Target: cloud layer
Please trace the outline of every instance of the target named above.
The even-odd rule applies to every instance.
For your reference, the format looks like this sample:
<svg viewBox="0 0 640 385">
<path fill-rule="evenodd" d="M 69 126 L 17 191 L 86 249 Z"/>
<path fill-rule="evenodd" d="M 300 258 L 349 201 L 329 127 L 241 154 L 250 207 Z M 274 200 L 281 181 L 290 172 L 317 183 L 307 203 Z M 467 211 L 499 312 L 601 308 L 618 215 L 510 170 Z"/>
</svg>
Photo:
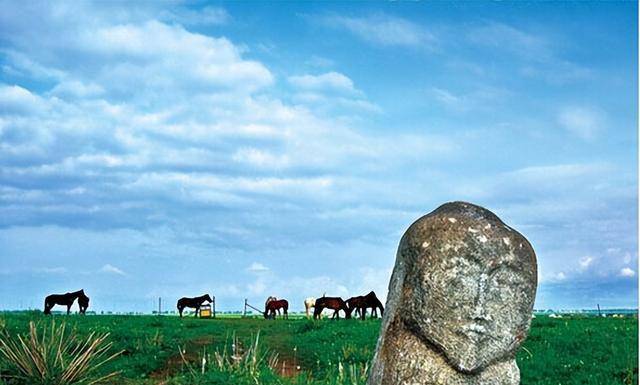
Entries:
<svg viewBox="0 0 640 385">
<path fill-rule="evenodd" d="M 80 285 L 96 296 L 95 307 L 140 310 L 154 308 L 158 295 L 166 299 L 212 292 L 225 309 L 239 309 L 244 298 L 289 297 L 301 307 L 301 299 L 326 293 L 350 297 L 374 289 L 383 298 L 400 236 L 412 221 L 449 200 L 467 200 L 487 206 L 526 235 L 537 250 L 541 268 L 539 306 L 563 306 L 557 294 L 568 287 L 609 287 L 632 306 L 636 299 L 627 290 L 637 271 L 637 179 L 632 146 L 635 142 L 632 107 L 568 92 L 585 76 L 602 88 L 613 87 L 595 73 L 608 70 L 571 58 L 555 40 L 535 30 L 471 16 L 462 24 L 425 19 L 425 12 L 402 14 L 372 9 L 359 17 L 347 12 L 310 15 L 293 11 L 282 15 L 298 23 L 288 38 L 277 35 L 266 21 L 248 27 L 239 16 L 251 13 L 262 20 L 261 10 L 173 5 L 138 4 L 126 11 L 105 3 L 43 4 L 38 6 L 10 4 L 0 18 L 0 248 L 4 264 L 0 298 L 12 298 L 23 289 L 29 299 Z M 339 38 L 308 42 L 303 35 L 312 29 Z M 493 54 L 506 59 L 504 69 L 492 64 Z M 19 307 L 15 301 L 0 304 L 4 308 Z M 582 303 L 575 295 L 571 306 Z"/>
</svg>

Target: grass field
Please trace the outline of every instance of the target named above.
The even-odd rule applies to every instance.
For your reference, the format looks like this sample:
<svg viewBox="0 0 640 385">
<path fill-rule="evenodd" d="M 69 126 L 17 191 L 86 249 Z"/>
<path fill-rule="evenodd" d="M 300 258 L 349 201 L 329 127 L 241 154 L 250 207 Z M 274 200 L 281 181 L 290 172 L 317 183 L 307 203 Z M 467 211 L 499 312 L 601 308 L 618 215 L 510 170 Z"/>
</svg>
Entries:
<svg viewBox="0 0 640 385">
<path fill-rule="evenodd" d="M 201 319 L 148 316 L 75 316 L 53 316 L 57 323 L 63 321 L 78 335 L 86 335 L 92 331 L 109 332 L 114 350 L 124 350 L 123 354 L 100 369 L 104 373 L 116 370 L 121 372 L 110 384 L 144 385 L 155 384 L 325 384 L 364 384 L 368 365 L 373 355 L 380 325 L 380 320 L 309 321 L 302 319 L 269 321 L 261 319 Z M 578 317 L 557 319 L 542 317 L 534 319 L 530 335 L 517 357 L 523 385 L 544 384 L 638 384 L 638 321 L 636 316 L 623 318 Z M 38 313 L 0 313 L 0 327 L 13 336 L 27 332 L 29 320 L 46 326 L 52 321 Z M 239 356 L 254 344 L 258 335 L 258 351 L 242 363 Z M 3 376 L 8 375 L 6 362 L 0 361 Z M 8 385 L 19 381 L 5 378 Z M 206 360 L 203 374 L 202 357 Z"/>
</svg>

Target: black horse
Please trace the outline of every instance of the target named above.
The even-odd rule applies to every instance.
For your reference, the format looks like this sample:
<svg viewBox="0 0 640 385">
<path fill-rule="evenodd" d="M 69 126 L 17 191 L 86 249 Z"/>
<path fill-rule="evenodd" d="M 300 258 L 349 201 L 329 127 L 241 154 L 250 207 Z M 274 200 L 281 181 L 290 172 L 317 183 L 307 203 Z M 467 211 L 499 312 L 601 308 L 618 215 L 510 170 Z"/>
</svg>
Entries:
<svg viewBox="0 0 640 385">
<path fill-rule="evenodd" d="M 89 304 L 90 298 L 83 293 L 78 297 L 78 303 L 80 311 L 80 314 L 86 314 L 86 311 L 89 306 Z"/>
<path fill-rule="evenodd" d="M 51 309 L 56 305 L 62 305 L 67 306 L 67 315 L 69 315 L 71 307 L 77 298 L 86 298 L 86 306 L 84 309 L 85 311 L 88 306 L 89 299 L 84 293 L 84 289 L 78 291 L 69 293 L 61 294 L 54 294 L 50 295 L 45 298 L 44 307 L 44 314 L 51 314 Z M 81 306 L 81 312 L 84 313 Z"/>
<path fill-rule="evenodd" d="M 206 294 L 201 296 L 192 298 L 184 297 L 178 300 L 177 304 L 177 308 L 181 317 L 185 307 L 195 308 L 195 315 L 197 318 L 200 308 L 205 301 L 208 301 L 209 303 L 213 302 L 209 294 Z"/>
</svg>

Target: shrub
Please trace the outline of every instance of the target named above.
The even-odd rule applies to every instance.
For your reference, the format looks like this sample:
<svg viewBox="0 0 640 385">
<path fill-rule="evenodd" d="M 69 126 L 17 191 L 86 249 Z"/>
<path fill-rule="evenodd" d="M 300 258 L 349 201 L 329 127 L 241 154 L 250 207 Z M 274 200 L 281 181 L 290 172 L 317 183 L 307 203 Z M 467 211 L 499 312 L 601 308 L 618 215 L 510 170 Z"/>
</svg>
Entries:
<svg viewBox="0 0 640 385">
<path fill-rule="evenodd" d="M 13 383 L 35 385 L 88 385 L 97 384 L 116 376 L 119 372 L 114 372 L 100 375 L 96 369 L 118 356 L 120 352 L 108 356 L 112 343 L 107 341 L 109 333 L 102 334 L 90 333 L 86 338 L 79 338 L 72 332 L 68 333 L 64 323 L 58 325 L 53 321 L 50 328 L 44 327 L 40 333 L 32 320 L 29 324 L 29 334 L 25 337 L 19 336 L 13 337 L 5 330 L 0 331 L 0 359 Z"/>
</svg>

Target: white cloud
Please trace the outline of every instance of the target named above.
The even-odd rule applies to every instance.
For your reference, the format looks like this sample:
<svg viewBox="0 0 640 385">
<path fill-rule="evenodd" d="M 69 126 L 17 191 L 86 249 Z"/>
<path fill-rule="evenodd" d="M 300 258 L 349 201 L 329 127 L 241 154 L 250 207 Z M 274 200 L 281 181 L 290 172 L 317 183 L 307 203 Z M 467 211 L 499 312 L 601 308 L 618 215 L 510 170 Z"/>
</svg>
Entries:
<svg viewBox="0 0 640 385">
<path fill-rule="evenodd" d="M 580 107 L 566 107 L 559 112 L 558 117 L 558 123 L 565 129 L 572 134 L 584 140 L 590 141 L 595 139 L 603 129 L 603 118 L 602 113 L 592 108 Z"/>
<path fill-rule="evenodd" d="M 446 107 L 455 111 L 467 112 L 472 110 L 475 112 L 482 110 L 492 111 L 499 107 L 501 103 L 508 99 L 510 92 L 504 89 L 494 87 L 482 86 L 470 91 L 460 92 L 454 92 L 448 89 L 436 87 L 432 87 L 428 92 L 438 103 Z"/>
<path fill-rule="evenodd" d="M 241 163 L 247 163 L 258 167 L 271 168 L 281 168 L 291 164 L 288 155 L 275 155 L 270 152 L 256 148 L 240 148 L 233 154 L 232 159 Z"/>
<path fill-rule="evenodd" d="M 100 270 L 100 271 L 106 273 L 119 275 L 124 276 L 126 275 L 126 273 L 120 269 L 110 264 L 104 264 Z"/>
<path fill-rule="evenodd" d="M 104 89 L 100 85 L 93 83 L 86 84 L 80 81 L 74 80 L 69 80 L 58 83 L 51 91 L 51 94 L 54 95 L 64 97 L 78 97 L 82 98 L 99 96 L 104 93 Z"/>
<path fill-rule="evenodd" d="M 39 96 L 35 95 L 25 88 L 15 85 L 6 85 L 0 84 L 0 113 L 5 114 L 24 114 L 37 112 L 43 109 L 44 105 L 43 101 Z"/>
<path fill-rule="evenodd" d="M 253 262 L 247 269 L 247 271 L 255 273 L 264 273 L 270 271 L 270 269 L 261 263 L 257 262 Z"/>
<path fill-rule="evenodd" d="M 619 275 L 623 277 L 631 277 L 635 276 L 635 271 L 632 269 L 628 267 L 625 267 L 620 270 Z"/>
<path fill-rule="evenodd" d="M 581 270 L 585 270 L 589 268 L 593 263 L 594 261 L 594 257 L 588 256 L 584 256 L 579 262 L 580 271 Z"/>
<path fill-rule="evenodd" d="M 557 281 L 562 281 L 566 279 L 567 278 L 565 273 L 563 272 L 559 272 L 553 276 L 553 279 Z"/>
<path fill-rule="evenodd" d="M 522 76 L 540 78 L 552 84 L 561 84 L 572 81 L 584 81 L 592 75 L 591 69 L 583 67 L 562 57 L 556 43 L 559 39 L 547 35 L 550 30 L 526 30 L 519 26 L 515 27 L 507 24 L 495 22 L 488 22 L 469 28 L 467 34 L 468 41 L 483 48 L 490 48 L 494 56 L 503 53 L 511 54 L 517 59 L 512 62 L 518 76 Z"/>
<path fill-rule="evenodd" d="M 265 66 L 258 62 L 241 59 L 241 51 L 226 38 L 215 38 L 190 32 L 177 25 L 170 26 L 156 21 L 150 21 L 140 25 L 129 24 L 105 27 L 93 33 L 82 35 L 82 49 L 100 55 L 108 55 L 119 59 L 113 66 L 101 68 L 100 80 L 102 84 L 113 82 L 117 80 L 130 82 L 122 85 L 130 88 L 135 84 L 145 83 L 146 87 L 158 88 L 175 87 L 186 82 L 192 86 L 199 85 L 204 91 L 213 87 L 224 87 L 251 92 L 273 83 L 273 76 Z"/>
<path fill-rule="evenodd" d="M 381 14 L 365 17 L 330 16 L 323 19 L 324 23 L 330 27 L 345 29 L 364 40 L 375 45 L 387 46 L 418 47 L 432 48 L 437 42 L 436 37 L 429 31 L 423 27 L 408 20 L 402 18 Z"/>
<path fill-rule="evenodd" d="M 551 54 L 551 50 L 545 39 L 533 33 L 529 33 L 506 24 L 495 22 L 488 22 L 470 29 L 467 36 L 470 42 L 480 45 L 487 46 L 497 49 L 506 50 L 524 57 L 530 58 L 539 61 L 548 59 Z"/>
<path fill-rule="evenodd" d="M 346 76 L 340 73 L 334 71 L 318 75 L 312 75 L 308 74 L 295 76 L 291 76 L 287 79 L 291 84 L 300 89 L 304 90 L 327 91 L 331 92 L 332 91 L 348 93 L 350 94 L 359 92 L 354 87 L 353 81 Z"/>
</svg>

